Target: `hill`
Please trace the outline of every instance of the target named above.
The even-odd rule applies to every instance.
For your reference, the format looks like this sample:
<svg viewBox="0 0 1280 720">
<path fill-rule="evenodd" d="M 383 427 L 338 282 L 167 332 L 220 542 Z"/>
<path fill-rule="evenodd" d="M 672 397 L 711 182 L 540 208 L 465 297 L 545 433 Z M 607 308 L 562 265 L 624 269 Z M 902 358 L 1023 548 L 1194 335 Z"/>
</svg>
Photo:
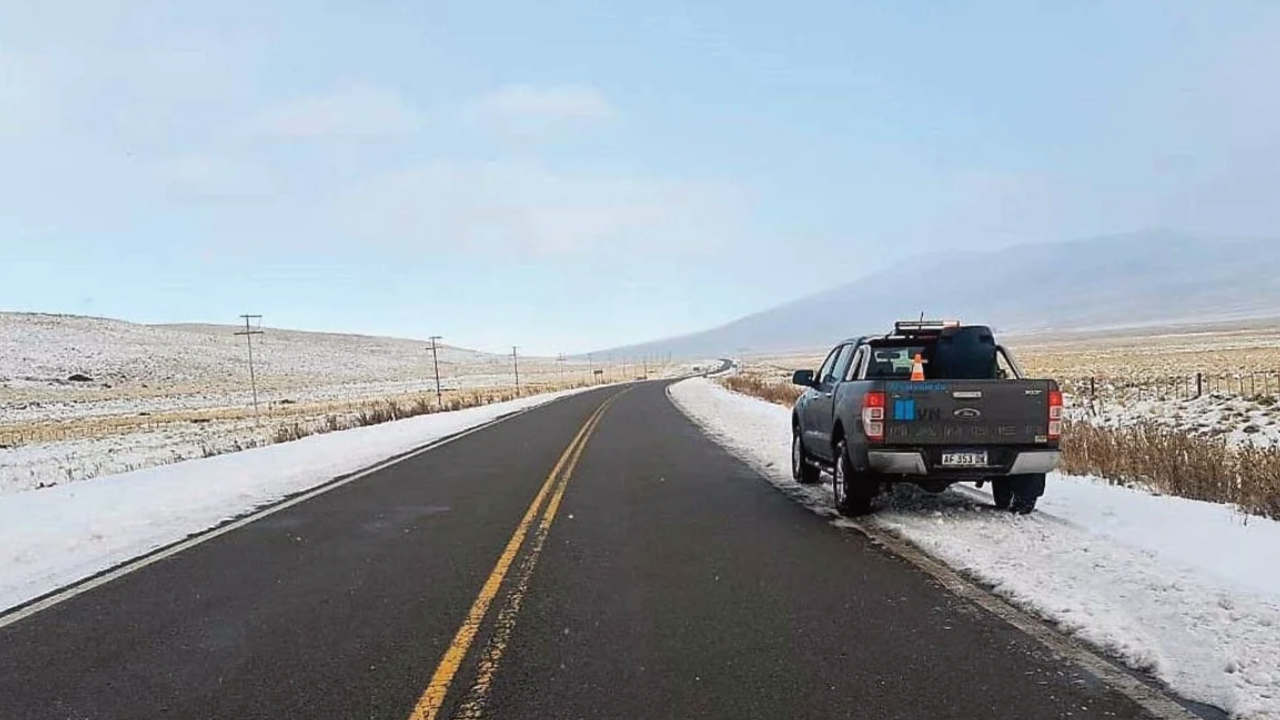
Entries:
<svg viewBox="0 0 1280 720">
<path fill-rule="evenodd" d="M 31 388 L 60 383 L 75 373 L 118 386 L 199 386 L 206 389 L 243 385 L 246 353 L 244 338 L 235 336 L 236 327 L 213 325 L 142 325 L 113 319 L 28 313 L 0 313 L 0 374 L 0 388 Z M 266 385 L 284 386 L 419 379 L 430 375 L 431 355 L 424 341 L 264 328 L 265 333 L 254 338 L 255 368 Z M 440 363 L 451 370 L 504 363 L 505 358 L 442 345 L 439 349 Z"/>
<path fill-rule="evenodd" d="M 957 252 L 920 257 L 853 281 L 706 331 L 596 353 L 598 357 L 668 354 L 684 358 L 825 347 L 841 337 L 885 330 L 894 320 L 928 315 L 989 324 L 1004 332 L 1107 328 L 1280 315 L 1280 240 L 1232 241 L 1200 238 L 1182 233 L 1154 231 L 1055 244 L 1027 245 L 991 252 Z"/>
</svg>

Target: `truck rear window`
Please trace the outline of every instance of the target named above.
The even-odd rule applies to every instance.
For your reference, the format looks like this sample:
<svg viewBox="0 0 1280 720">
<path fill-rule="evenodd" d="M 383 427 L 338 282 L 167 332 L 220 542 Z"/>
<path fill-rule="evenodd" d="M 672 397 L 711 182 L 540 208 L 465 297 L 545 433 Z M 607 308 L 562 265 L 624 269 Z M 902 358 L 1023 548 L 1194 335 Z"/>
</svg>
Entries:
<svg viewBox="0 0 1280 720">
<path fill-rule="evenodd" d="M 866 379 L 908 379 L 911 374 L 913 359 L 917 353 L 927 357 L 926 347 L 922 345 L 913 346 L 885 347 L 872 347 L 866 374 Z M 926 363 L 926 377 L 928 377 L 928 367 Z"/>
<path fill-rule="evenodd" d="M 995 344 L 980 342 L 967 342 L 968 338 L 946 339 L 939 340 L 922 340 L 871 345 L 871 356 L 868 362 L 866 379 L 910 379 L 913 360 L 918 353 L 925 361 L 925 378 L 929 380 L 986 379 L 996 379 L 1000 376 Z"/>
</svg>

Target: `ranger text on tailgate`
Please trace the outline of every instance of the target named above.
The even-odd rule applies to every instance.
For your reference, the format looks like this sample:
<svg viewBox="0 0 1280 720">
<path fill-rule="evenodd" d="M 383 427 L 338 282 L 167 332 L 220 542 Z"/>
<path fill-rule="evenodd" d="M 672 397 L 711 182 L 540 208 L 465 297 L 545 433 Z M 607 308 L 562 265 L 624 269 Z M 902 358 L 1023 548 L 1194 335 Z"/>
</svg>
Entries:
<svg viewBox="0 0 1280 720">
<path fill-rule="evenodd" d="M 1046 474 L 1057 466 L 1062 425 L 1062 394 L 1054 380 L 1026 379 L 1011 353 L 997 343 L 989 327 L 924 321 L 897 323 L 893 332 L 885 336 L 852 338 L 834 347 L 818 371 L 797 371 L 792 381 L 808 388 L 797 401 L 793 412 L 792 474 L 801 483 L 818 483 L 824 470 L 832 476 L 837 508 L 843 515 L 869 513 L 874 497 L 892 482 L 912 482 L 931 492 L 941 492 L 954 482 L 991 483 L 996 507 L 1029 514 L 1045 489 Z"/>
</svg>

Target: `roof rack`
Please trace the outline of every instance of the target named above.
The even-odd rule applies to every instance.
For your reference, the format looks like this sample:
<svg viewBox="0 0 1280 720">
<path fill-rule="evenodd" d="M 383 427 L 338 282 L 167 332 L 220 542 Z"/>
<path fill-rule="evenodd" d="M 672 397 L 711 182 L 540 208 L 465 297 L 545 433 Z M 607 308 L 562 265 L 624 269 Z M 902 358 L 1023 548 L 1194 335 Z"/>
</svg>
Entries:
<svg viewBox="0 0 1280 720">
<path fill-rule="evenodd" d="M 938 333 L 945 329 L 962 327 L 958 320 L 921 320 L 919 321 L 899 321 L 895 323 L 894 334 L 904 336 Z"/>
</svg>

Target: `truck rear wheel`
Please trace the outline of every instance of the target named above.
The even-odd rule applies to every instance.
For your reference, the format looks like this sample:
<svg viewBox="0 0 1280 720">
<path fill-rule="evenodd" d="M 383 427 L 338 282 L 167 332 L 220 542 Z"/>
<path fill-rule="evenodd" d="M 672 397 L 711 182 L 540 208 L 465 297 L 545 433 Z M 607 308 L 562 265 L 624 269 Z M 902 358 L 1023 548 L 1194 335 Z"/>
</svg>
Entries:
<svg viewBox="0 0 1280 720">
<path fill-rule="evenodd" d="M 807 454 L 804 449 L 799 427 L 793 425 L 792 460 L 792 467 L 793 479 L 799 483 L 809 485 L 819 483 L 821 478 L 821 470 L 810 462 Z"/>
<path fill-rule="evenodd" d="M 992 491 L 995 508 L 1003 510 L 1009 510 L 1013 497 L 1012 482 L 1006 478 L 992 479 Z"/>
<path fill-rule="evenodd" d="M 1018 514 L 1026 515 L 1034 511 L 1038 498 L 1043 495 L 1046 483 L 1046 474 L 1028 474 L 1024 475 L 1009 476 L 1009 480 L 1013 496 L 1009 509 Z"/>
<path fill-rule="evenodd" d="M 844 516 L 862 516 L 870 513 L 876 487 L 873 478 L 864 473 L 855 472 L 848 455 L 846 443 L 841 439 L 835 446 L 836 461 L 833 476 L 833 489 L 837 511 Z"/>
</svg>

